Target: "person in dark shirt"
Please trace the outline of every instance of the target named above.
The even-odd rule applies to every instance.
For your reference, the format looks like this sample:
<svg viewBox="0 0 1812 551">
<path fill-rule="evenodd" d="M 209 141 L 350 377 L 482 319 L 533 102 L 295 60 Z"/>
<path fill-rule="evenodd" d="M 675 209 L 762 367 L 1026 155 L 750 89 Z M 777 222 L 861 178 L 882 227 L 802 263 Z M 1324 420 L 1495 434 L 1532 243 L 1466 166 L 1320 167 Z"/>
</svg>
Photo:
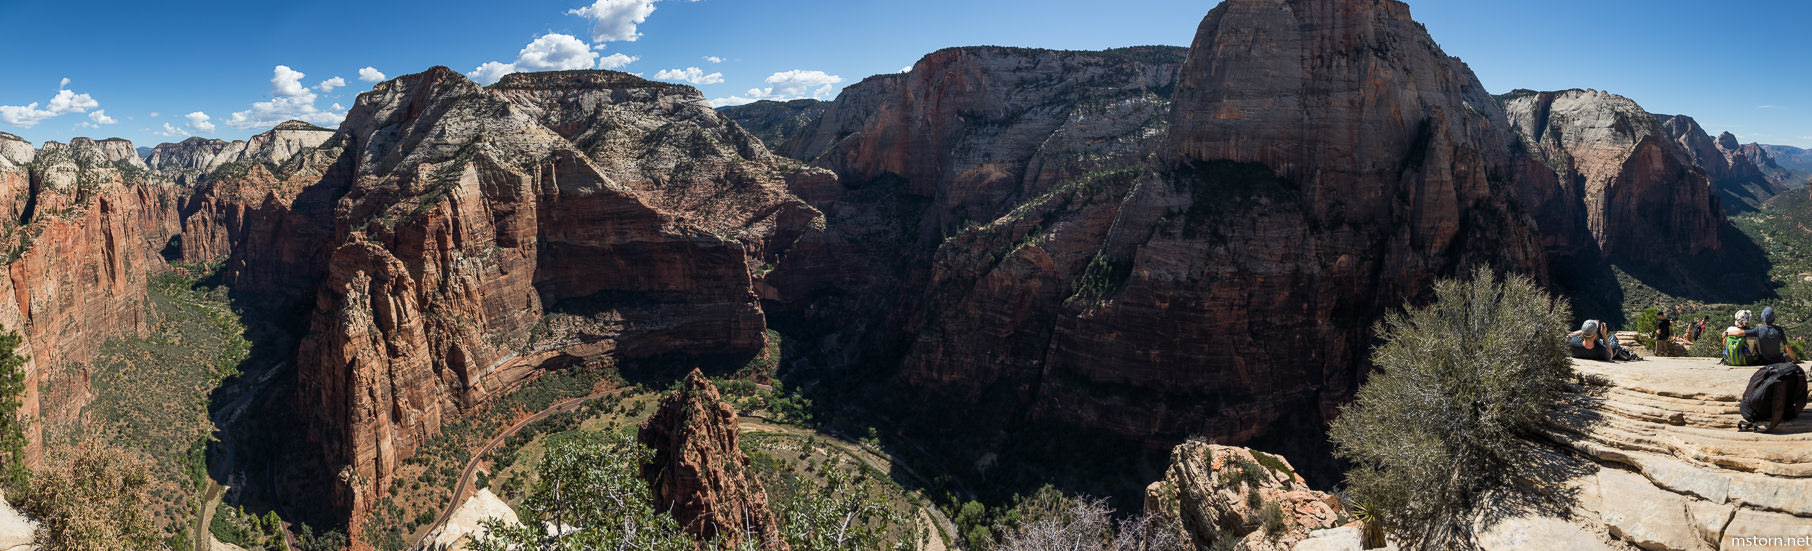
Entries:
<svg viewBox="0 0 1812 551">
<path fill-rule="evenodd" d="M 1696 343 L 1703 332 L 1706 325 L 1706 319 L 1702 319 L 1700 320 L 1689 320 L 1689 330 L 1688 339 Z"/>
<path fill-rule="evenodd" d="M 1586 320 L 1580 331 L 1575 331 L 1568 334 L 1568 342 L 1569 354 L 1574 358 L 1604 361 L 1612 361 L 1614 354 L 1612 348 L 1606 344 L 1604 337 L 1604 326 L 1596 320 Z"/>
<path fill-rule="evenodd" d="M 1666 313 L 1664 311 L 1657 313 L 1657 323 L 1654 338 L 1655 336 L 1656 352 L 1660 355 L 1668 355 L 1668 352 L 1671 347 L 1672 323 L 1667 317 Z"/>
<path fill-rule="evenodd" d="M 1757 354 L 1762 362 L 1768 364 L 1792 361 L 1797 362 L 1790 347 L 1786 343 L 1786 337 L 1782 328 L 1774 324 L 1775 316 L 1772 307 L 1766 307 L 1762 312 L 1761 317 L 1762 325 L 1746 330 L 1732 328 L 1725 333 L 1729 336 L 1741 336 L 1755 339 Z"/>
</svg>

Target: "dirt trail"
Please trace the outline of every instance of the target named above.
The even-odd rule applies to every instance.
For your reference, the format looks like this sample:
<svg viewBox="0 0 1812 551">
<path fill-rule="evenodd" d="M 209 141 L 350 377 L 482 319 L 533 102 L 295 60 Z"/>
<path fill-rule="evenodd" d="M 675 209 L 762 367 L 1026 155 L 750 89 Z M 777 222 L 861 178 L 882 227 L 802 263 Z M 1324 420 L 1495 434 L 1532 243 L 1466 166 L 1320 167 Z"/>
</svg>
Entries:
<svg viewBox="0 0 1812 551">
<path fill-rule="evenodd" d="M 620 388 L 608 391 L 596 392 L 582 397 L 566 400 L 516 422 L 499 433 L 473 454 L 462 471 L 450 501 L 433 523 L 428 526 L 409 548 L 413 550 L 421 550 L 429 534 L 443 526 L 457 509 L 475 490 L 472 483 L 478 469 L 485 455 L 530 424 L 558 413 L 576 410 L 587 401 L 623 392 L 627 388 Z"/>
<path fill-rule="evenodd" d="M 763 417 L 752 415 L 742 415 L 739 421 L 740 431 L 744 433 L 768 433 L 801 436 L 826 437 L 829 444 L 853 456 L 881 473 L 890 473 L 896 470 L 903 472 L 927 488 L 931 482 L 903 463 L 899 463 L 872 453 L 857 442 L 842 434 L 830 431 L 813 430 L 774 423 Z M 935 506 L 919 508 L 921 514 L 930 516 L 939 533 L 936 541 L 929 542 L 922 551 L 940 551 L 947 548 L 959 532 L 956 525 Z"/>
</svg>

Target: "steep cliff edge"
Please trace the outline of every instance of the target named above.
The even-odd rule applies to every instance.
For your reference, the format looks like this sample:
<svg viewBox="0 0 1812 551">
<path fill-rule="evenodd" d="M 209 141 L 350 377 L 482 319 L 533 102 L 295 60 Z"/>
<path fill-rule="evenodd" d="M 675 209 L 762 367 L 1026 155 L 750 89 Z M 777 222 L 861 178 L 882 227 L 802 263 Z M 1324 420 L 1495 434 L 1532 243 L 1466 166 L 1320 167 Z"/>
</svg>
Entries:
<svg viewBox="0 0 1812 551">
<path fill-rule="evenodd" d="M 1767 165 L 1779 169 L 1766 152 L 1758 148 L 1746 148 L 1738 143 L 1736 137 L 1728 132 L 1724 132 L 1714 139 L 1692 118 L 1684 115 L 1655 115 L 1664 132 L 1682 147 L 1693 164 L 1703 170 L 1720 199 L 1727 215 L 1757 210 L 1771 197 L 1788 189 L 1775 181 L 1762 167 Z"/>
<path fill-rule="evenodd" d="M 644 478 L 649 482 L 655 502 L 654 509 L 674 516 L 684 531 L 700 542 L 711 541 L 725 548 L 738 548 L 745 543 L 756 548 L 783 551 L 788 549 L 768 504 L 765 490 L 753 474 L 752 465 L 739 446 L 738 417 L 732 406 L 722 401 L 715 386 L 695 368 L 677 390 L 663 399 L 653 415 L 639 428 L 638 441 L 656 451 L 653 461 L 644 468 Z"/>
<path fill-rule="evenodd" d="M 1484 534 L 1488 549 L 1513 549 L 1541 542 L 1541 535 L 1577 532 L 1600 536 L 1614 547 L 1675 550 L 1795 548 L 1812 536 L 1812 419 L 1800 418 L 1769 434 L 1736 431 L 1738 396 L 1754 368 L 1717 365 L 1713 359 L 1655 358 L 1636 364 L 1575 361 L 1579 381 L 1546 421 L 1545 436 L 1560 449 L 1530 458 L 1557 467 L 1537 487 L 1573 497 L 1572 518 L 1565 523 L 1539 515 L 1511 518 Z M 1544 547 L 1561 546 L 1561 541 L 1550 541 Z M 1544 525 L 1559 526 L 1554 530 L 1536 529 Z"/>
<path fill-rule="evenodd" d="M 1661 122 L 1628 98 L 1598 91 L 1570 90 L 1555 92 L 1514 91 L 1503 100 L 1518 136 L 1528 145 L 1528 149 L 1575 190 L 1570 200 L 1583 202 L 1586 225 L 1605 258 L 1653 264 L 1720 254 L 1723 248 L 1720 236 L 1725 223 L 1721 202 L 1713 192 L 1705 171 L 1696 167 L 1690 154 L 1663 129 Z"/>
<path fill-rule="evenodd" d="M 300 345 L 297 404 L 310 440 L 339 474 L 334 505 L 355 515 L 389 487 L 392 471 L 448 421 L 530 376 L 549 358 L 635 358 L 665 355 L 746 357 L 764 346 L 764 316 L 754 291 L 757 272 L 819 219 L 818 212 L 784 191 L 788 175 L 823 171 L 780 163 L 756 140 L 714 111 L 696 90 L 603 71 L 511 75 L 487 89 L 444 67 L 378 84 L 358 99 L 337 134 L 306 154 L 294 173 L 318 175 L 287 203 L 325 211 L 286 211 L 281 194 L 265 200 L 278 222 L 257 227 L 229 262 L 227 280 L 274 286 L 288 278 L 313 278 L 310 326 Z M 281 232 L 292 226 L 328 229 L 317 242 Z M 283 247 L 255 246 L 258 239 L 289 240 Z"/>
<path fill-rule="evenodd" d="M 1462 63 L 1443 55 L 1400 2 L 1235 1 L 1210 11 L 1182 65 L 1163 48 L 1092 53 L 966 48 L 932 53 L 907 74 L 878 77 L 852 87 L 785 150 L 824 149 L 813 158 L 843 176 L 844 196 L 815 203 L 828 214 L 827 232 L 808 236 L 776 269 L 777 314 L 856 311 L 872 316 L 816 320 L 838 344 L 882 357 L 823 360 L 898 362 L 894 381 L 912 390 L 899 402 L 964 404 L 959 414 L 912 408 L 917 425 L 967 437 L 969 449 L 1004 449 L 1054 435 L 1033 427 L 1058 427 L 1066 441 L 1130 440 L 1156 452 L 1194 434 L 1227 443 L 1271 442 L 1323 478 L 1333 470 L 1318 436 L 1325 420 L 1356 388 L 1371 321 L 1441 277 L 1475 262 L 1538 275 L 1547 273 L 1542 239 L 1516 201 L 1517 145 L 1501 110 Z M 841 261 L 813 253 L 820 246 L 858 252 Z M 1002 453 L 1000 461 L 1040 462 L 1041 453 Z M 869 113 L 859 125 L 847 121 L 857 110 Z"/>
<path fill-rule="evenodd" d="M 788 101 L 763 100 L 743 105 L 719 109 L 728 117 L 744 129 L 763 141 L 770 150 L 777 150 L 790 138 L 800 133 L 824 114 L 829 103 L 815 99 L 800 99 Z"/>
<path fill-rule="evenodd" d="M 19 353 L 28 356 L 26 393 L 20 412 L 30 419 L 28 457 L 37 458 L 44 424 L 72 422 L 89 399 L 87 375 L 78 367 L 90 361 L 107 339 L 122 336 L 140 336 L 148 329 L 145 310 L 147 274 L 161 269 L 162 261 L 151 249 L 174 232 L 176 190 L 144 169 L 129 141 L 78 138 L 67 144 L 48 142 L 40 150 L 32 151 L 27 142 L 0 135 L 0 155 L 12 165 L 0 168 L 0 204 L 6 211 L 4 263 L 9 277 L 0 278 L 0 313 L 0 326 L 20 333 L 25 340 Z"/>
</svg>

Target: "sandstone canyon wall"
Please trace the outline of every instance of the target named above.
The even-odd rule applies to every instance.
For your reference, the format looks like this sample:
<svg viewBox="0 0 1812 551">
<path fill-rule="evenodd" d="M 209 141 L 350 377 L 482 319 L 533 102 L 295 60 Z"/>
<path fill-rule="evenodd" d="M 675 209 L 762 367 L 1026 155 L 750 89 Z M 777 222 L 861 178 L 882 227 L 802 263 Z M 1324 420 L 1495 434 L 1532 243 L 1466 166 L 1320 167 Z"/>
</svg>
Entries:
<svg viewBox="0 0 1812 551">
<path fill-rule="evenodd" d="M 262 182 L 279 190 L 222 202 L 248 214 L 216 217 L 239 222 L 239 247 L 231 252 L 225 277 L 239 292 L 285 286 L 305 289 L 309 323 L 298 354 L 299 383 L 296 401 L 309 439 L 341 476 L 335 492 L 338 505 L 356 512 L 387 489 L 393 469 L 453 417 L 529 376 L 548 358 L 633 358 L 663 355 L 746 356 L 763 347 L 765 320 L 754 290 L 758 271 L 819 219 L 818 212 L 784 191 L 787 178 L 829 174 L 774 158 L 758 141 L 712 110 L 696 90 L 604 71 L 511 75 L 487 89 L 443 67 L 376 85 L 358 99 L 338 133 L 271 176 L 255 165 L 238 182 Z"/>
</svg>

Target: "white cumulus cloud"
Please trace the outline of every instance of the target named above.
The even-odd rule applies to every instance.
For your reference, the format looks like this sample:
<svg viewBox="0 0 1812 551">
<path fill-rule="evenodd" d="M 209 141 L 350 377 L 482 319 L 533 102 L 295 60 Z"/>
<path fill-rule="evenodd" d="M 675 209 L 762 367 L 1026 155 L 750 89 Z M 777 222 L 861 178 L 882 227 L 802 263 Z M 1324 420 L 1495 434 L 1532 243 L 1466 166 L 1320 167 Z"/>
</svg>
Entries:
<svg viewBox="0 0 1812 551">
<path fill-rule="evenodd" d="M 155 118 L 160 116 L 159 112 L 150 112 L 149 115 L 150 117 Z"/>
<path fill-rule="evenodd" d="M 59 89 L 66 87 L 72 80 L 67 77 L 62 77 L 59 84 Z"/>
<path fill-rule="evenodd" d="M 253 103 L 250 109 L 230 114 L 224 122 L 227 126 L 237 129 L 245 129 L 270 126 L 290 120 L 299 120 L 326 127 L 336 127 L 345 116 L 344 112 L 336 113 L 330 110 L 322 110 L 314 105 L 318 96 L 307 87 L 301 85 L 301 79 L 306 75 L 283 65 L 277 65 L 274 70 L 271 81 L 273 98 L 267 101 Z M 207 131 L 212 131 L 213 125 L 204 119 L 198 123 L 207 125 Z M 191 124 L 195 125 L 197 121 L 191 117 Z M 201 130 L 201 126 L 195 126 L 197 130 Z"/>
<path fill-rule="evenodd" d="M 95 124 L 102 125 L 109 125 L 116 124 L 117 120 L 106 115 L 104 109 L 89 113 L 89 117 Z"/>
<path fill-rule="evenodd" d="M 683 81 L 698 85 L 716 84 L 723 82 L 723 74 L 719 72 L 706 74 L 703 70 L 697 67 L 690 67 L 683 69 L 672 69 L 662 70 L 656 73 L 655 78 L 662 80 L 670 80 Z"/>
<path fill-rule="evenodd" d="M 655 11 L 654 0 L 597 0 L 590 6 L 569 10 L 568 14 L 581 16 L 593 21 L 591 32 L 593 42 L 626 41 L 635 41 L 642 35 L 636 27 L 645 22 L 648 16 Z"/>
<path fill-rule="evenodd" d="M 309 94 L 308 88 L 301 84 L 301 80 L 306 74 L 294 70 L 285 65 L 277 65 L 274 70 L 274 75 L 271 80 L 273 95 L 288 97 L 295 97 Z"/>
<path fill-rule="evenodd" d="M 638 56 L 629 56 L 621 53 L 618 53 L 598 58 L 598 68 L 614 70 L 628 65 L 640 59 Z"/>
<path fill-rule="evenodd" d="M 322 93 L 330 93 L 333 89 L 346 86 L 347 82 L 341 77 L 336 76 L 321 82 L 316 86 Z"/>
<path fill-rule="evenodd" d="M 30 128 L 47 119 L 66 114 L 81 113 L 99 106 L 98 102 L 87 93 L 79 94 L 67 89 L 61 89 L 61 84 L 58 92 L 41 110 L 37 101 L 24 106 L 0 105 L 0 121 L 22 128 Z"/>
<path fill-rule="evenodd" d="M 554 33 L 536 39 L 521 50 L 516 60 L 508 64 L 495 61 L 488 62 L 467 73 L 469 77 L 485 85 L 494 83 L 503 76 L 514 72 L 592 69 L 600 55 L 583 41 L 570 35 Z"/>
<path fill-rule="evenodd" d="M 770 87 L 749 89 L 743 96 L 732 96 L 712 99 L 711 104 L 716 107 L 723 107 L 741 105 L 761 100 L 785 101 L 795 99 L 808 98 L 824 100 L 831 99 L 836 91 L 836 85 L 844 81 L 841 77 L 816 70 L 792 70 L 774 73 L 765 79 Z"/>
<path fill-rule="evenodd" d="M 366 82 L 379 82 L 386 78 L 385 74 L 377 70 L 373 67 L 368 66 L 359 70 L 359 80 Z"/>
<path fill-rule="evenodd" d="M 725 59 L 717 56 L 704 56 L 703 59 L 711 63 L 721 63 L 725 61 Z"/>
<path fill-rule="evenodd" d="M 176 137 L 181 136 L 185 137 L 190 135 L 189 133 L 168 123 L 163 123 L 161 131 L 154 131 L 151 133 L 167 137 Z"/>
<path fill-rule="evenodd" d="M 206 133 L 212 133 L 216 127 L 212 122 L 207 122 L 212 118 L 203 112 L 198 111 L 190 113 L 184 116 L 188 121 L 188 127 L 196 131 Z"/>
</svg>

